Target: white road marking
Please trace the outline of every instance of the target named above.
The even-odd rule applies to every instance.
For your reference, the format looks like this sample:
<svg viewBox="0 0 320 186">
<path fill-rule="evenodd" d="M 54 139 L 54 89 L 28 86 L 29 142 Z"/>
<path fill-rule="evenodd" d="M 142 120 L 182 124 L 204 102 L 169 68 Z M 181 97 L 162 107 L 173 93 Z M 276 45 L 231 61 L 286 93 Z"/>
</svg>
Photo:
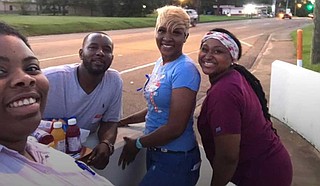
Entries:
<svg viewBox="0 0 320 186">
<path fill-rule="evenodd" d="M 151 63 L 150 63 L 140 66 L 125 70 L 124 70 L 118 73 L 123 74 L 128 73 L 133 71 L 141 69 L 147 67 L 154 65 L 155 65 L 155 62 Z"/>
<path fill-rule="evenodd" d="M 29 36 L 28 41 L 33 41 L 40 40 L 47 39 L 47 37 L 30 37 Z"/>
<path fill-rule="evenodd" d="M 38 60 L 40 61 L 40 62 L 53 60 L 58 59 L 70 57 L 78 56 L 80 54 L 70 54 L 70 55 L 56 56 L 58 57 L 46 58 Z"/>
<path fill-rule="evenodd" d="M 249 46 L 250 47 L 254 46 L 241 40 L 240 42 L 245 45 Z"/>
<path fill-rule="evenodd" d="M 235 28 L 236 29 L 246 29 L 247 27 L 248 26 L 244 26 Z"/>
<path fill-rule="evenodd" d="M 261 33 L 261 34 L 254 35 L 246 38 L 241 39 L 244 40 L 245 40 L 253 38 L 258 37 L 264 34 L 265 33 Z"/>
</svg>

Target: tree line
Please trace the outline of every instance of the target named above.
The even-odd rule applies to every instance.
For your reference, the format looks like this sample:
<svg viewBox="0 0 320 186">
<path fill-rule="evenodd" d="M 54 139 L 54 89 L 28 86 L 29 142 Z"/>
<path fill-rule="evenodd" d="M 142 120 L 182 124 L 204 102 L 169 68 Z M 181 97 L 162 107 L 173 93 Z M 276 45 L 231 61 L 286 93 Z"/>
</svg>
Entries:
<svg viewBox="0 0 320 186">
<path fill-rule="evenodd" d="M 176 5 L 196 9 L 200 13 L 207 12 L 211 11 L 213 15 L 214 14 L 218 15 L 220 11 L 213 11 L 213 6 L 217 6 L 219 10 L 220 5 L 227 5 L 242 6 L 247 3 L 266 4 L 272 4 L 274 0 L 207 0 L 133 0 L 69 0 L 35 0 L 37 8 L 37 14 L 68 15 L 68 7 L 72 7 L 76 9 L 85 9 L 89 10 L 92 16 L 124 17 L 142 17 L 153 12 L 156 9 L 165 5 Z M 287 0 L 278 0 L 280 5 L 282 4 Z M 32 0 L 21 0 L 21 2 L 32 2 Z"/>
<path fill-rule="evenodd" d="M 245 4 L 250 3 L 271 5 L 275 2 L 276 14 L 280 10 L 284 10 L 289 7 L 292 11 L 296 9 L 296 4 L 305 2 L 302 0 L 133 0 L 65 0 L 18 0 L 21 4 L 21 14 L 28 14 L 25 7 L 31 3 L 36 4 L 37 14 L 68 15 L 68 8 L 72 7 L 75 10 L 79 9 L 84 9 L 90 12 L 90 16 L 122 17 L 143 17 L 151 13 L 156 9 L 165 5 L 178 5 L 197 10 L 199 14 L 206 14 L 219 15 L 221 14 L 220 7 L 222 5 L 233 5 L 237 7 L 241 7 Z M 299 16 L 304 16 L 308 14 L 303 7 L 294 12 Z"/>
</svg>

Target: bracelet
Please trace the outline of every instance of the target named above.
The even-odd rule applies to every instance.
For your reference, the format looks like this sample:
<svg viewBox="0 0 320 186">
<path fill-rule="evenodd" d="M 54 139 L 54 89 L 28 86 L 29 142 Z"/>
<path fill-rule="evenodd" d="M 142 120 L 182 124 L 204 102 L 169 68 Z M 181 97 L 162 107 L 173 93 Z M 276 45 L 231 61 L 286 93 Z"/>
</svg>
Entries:
<svg viewBox="0 0 320 186">
<path fill-rule="evenodd" d="M 140 137 L 136 139 L 136 144 L 135 144 L 137 149 L 142 149 L 143 147 L 140 141 Z"/>
<path fill-rule="evenodd" d="M 106 140 L 102 141 L 101 140 L 100 145 L 102 143 L 107 145 L 109 149 L 110 154 L 111 156 L 114 152 L 114 146 L 110 141 Z"/>
</svg>

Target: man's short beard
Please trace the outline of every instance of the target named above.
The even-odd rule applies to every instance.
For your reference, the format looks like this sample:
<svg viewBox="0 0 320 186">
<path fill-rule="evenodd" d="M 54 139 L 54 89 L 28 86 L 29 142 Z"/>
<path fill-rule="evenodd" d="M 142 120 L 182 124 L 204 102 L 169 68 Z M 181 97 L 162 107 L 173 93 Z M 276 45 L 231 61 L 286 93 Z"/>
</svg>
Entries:
<svg viewBox="0 0 320 186">
<path fill-rule="evenodd" d="M 105 73 L 106 70 L 94 70 L 90 68 L 86 68 L 89 74 L 96 76 L 98 76 Z"/>
<path fill-rule="evenodd" d="M 88 72 L 90 74 L 96 76 L 98 76 L 105 73 L 109 67 L 108 67 L 104 69 L 98 69 L 96 70 L 91 68 L 91 66 L 90 62 L 83 62 L 85 68 Z"/>
</svg>

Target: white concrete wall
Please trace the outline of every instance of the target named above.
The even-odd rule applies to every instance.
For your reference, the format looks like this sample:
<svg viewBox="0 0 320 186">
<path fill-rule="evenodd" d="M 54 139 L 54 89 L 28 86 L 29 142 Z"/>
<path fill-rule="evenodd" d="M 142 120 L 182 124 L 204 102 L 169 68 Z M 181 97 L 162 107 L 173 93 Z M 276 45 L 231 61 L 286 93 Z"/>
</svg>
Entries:
<svg viewBox="0 0 320 186">
<path fill-rule="evenodd" d="M 269 107 L 271 115 L 286 124 L 315 146 L 316 149 L 320 150 L 320 73 L 316 72 L 281 61 L 276 60 L 272 63 Z"/>
<path fill-rule="evenodd" d="M 131 126 L 127 128 L 118 128 L 118 134 L 117 139 L 115 145 L 115 150 L 114 154 L 110 158 L 109 163 L 105 169 L 101 170 L 94 169 L 97 173 L 105 177 L 110 181 L 116 186 L 134 186 L 139 185 L 139 183 L 145 174 L 146 172 L 146 150 L 144 149 L 140 151 L 136 158 L 134 162 L 128 166 L 124 171 L 118 165 L 118 160 L 122 151 L 125 141 L 124 143 L 123 137 L 126 136 L 134 138 L 143 135 L 143 131 L 145 127 L 145 123 L 139 123 Z M 200 169 L 200 177 L 197 186 L 201 186 L 210 185 L 212 174 L 212 170 L 210 165 L 207 159 L 206 159 L 204 150 L 202 146 L 200 146 L 200 150 L 202 162 Z M 92 149 L 98 142 L 97 136 L 95 134 L 91 135 L 83 145 Z M 234 184 L 230 183 L 226 186 L 234 186 Z"/>
<path fill-rule="evenodd" d="M 116 186 L 133 186 L 138 185 L 141 180 L 146 172 L 146 158 L 145 153 L 146 153 L 145 149 L 140 150 L 140 151 L 136 158 L 134 162 L 128 166 L 125 170 L 122 170 L 120 166 L 118 166 L 118 160 L 120 156 L 125 142 L 124 143 L 123 137 L 125 136 L 129 137 L 136 138 L 143 135 L 144 123 L 139 123 L 128 127 L 122 128 L 118 128 L 118 133 L 117 138 L 115 144 L 115 151 L 113 155 L 109 158 L 109 163 L 105 169 L 101 170 L 94 169 L 97 173 L 105 177 Z M 97 135 L 93 134 L 88 137 L 87 141 L 83 145 L 92 149 L 93 149 L 98 142 Z"/>
</svg>

